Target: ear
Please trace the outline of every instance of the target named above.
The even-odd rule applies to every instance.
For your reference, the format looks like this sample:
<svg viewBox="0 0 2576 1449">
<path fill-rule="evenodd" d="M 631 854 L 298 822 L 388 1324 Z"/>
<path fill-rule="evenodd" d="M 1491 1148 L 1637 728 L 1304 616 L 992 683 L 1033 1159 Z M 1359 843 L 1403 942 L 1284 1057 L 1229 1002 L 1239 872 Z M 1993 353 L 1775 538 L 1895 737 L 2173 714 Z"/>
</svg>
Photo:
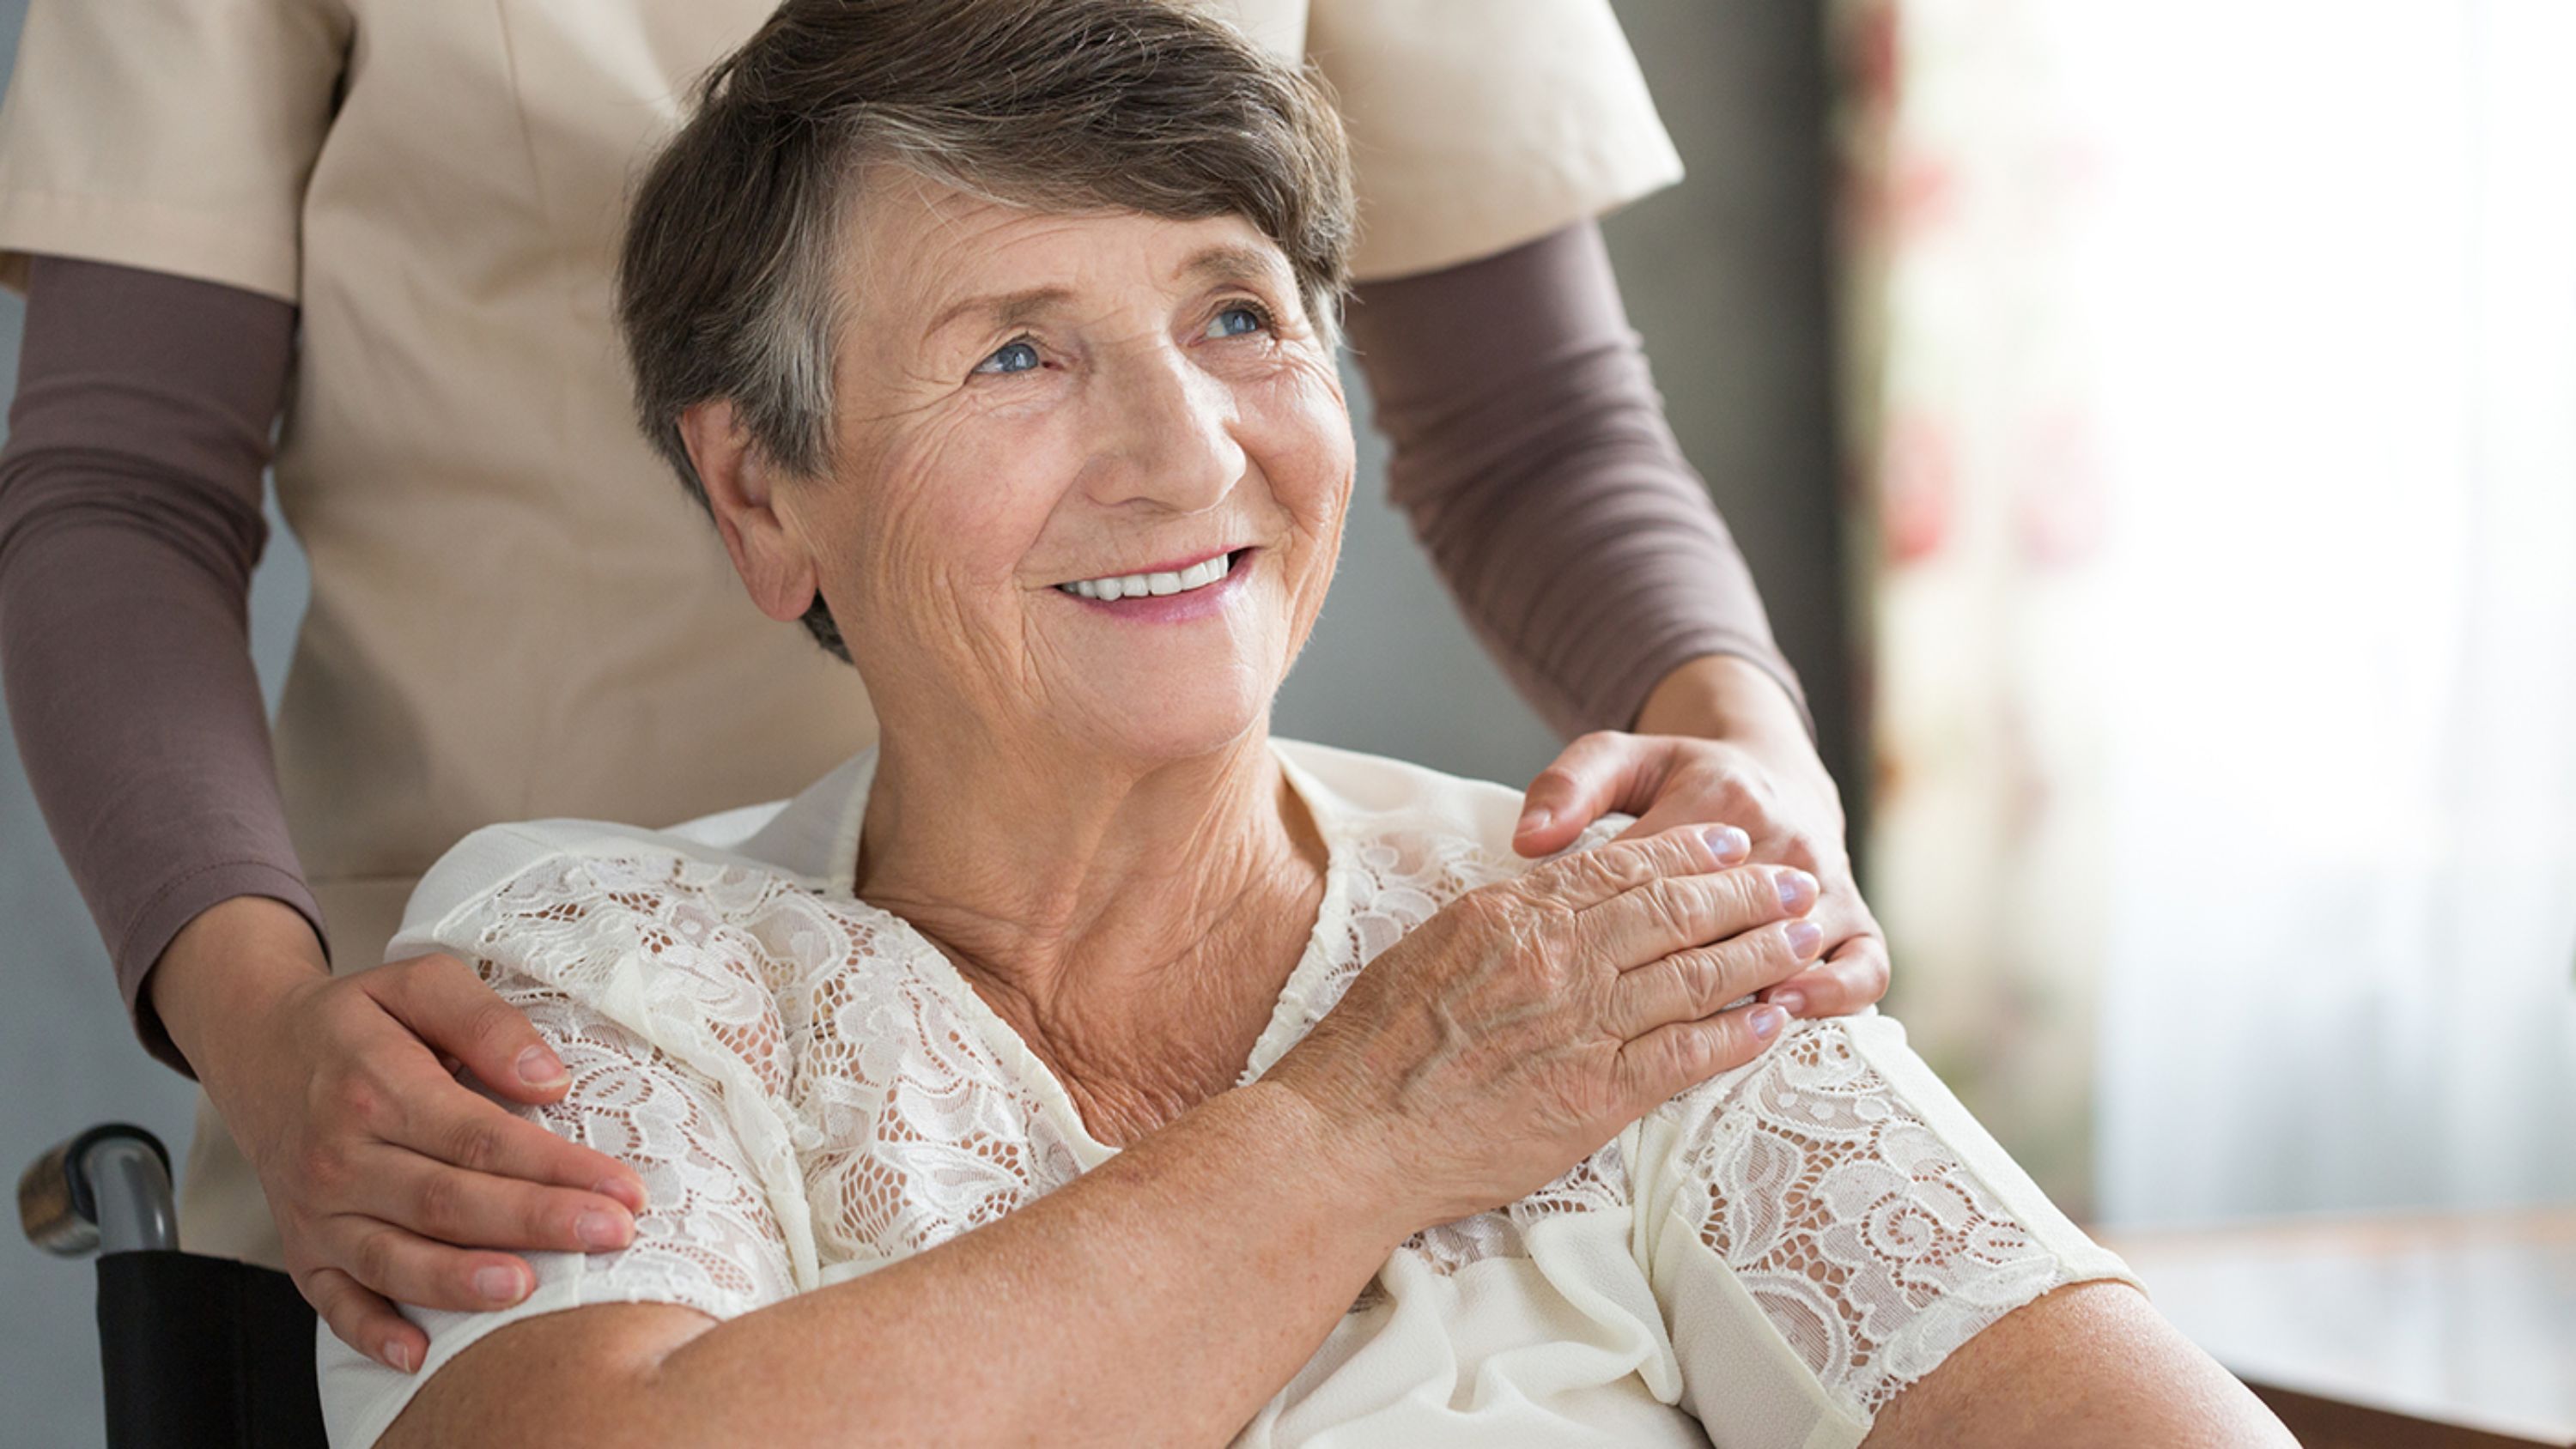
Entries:
<svg viewBox="0 0 2576 1449">
<path fill-rule="evenodd" d="M 776 477 L 728 400 L 708 400 L 688 407 L 678 421 L 678 429 L 702 485 L 725 546 L 754 603 L 770 618 L 792 622 L 805 614 L 819 591 L 818 578 L 804 541 L 776 509 L 773 488 Z"/>
</svg>

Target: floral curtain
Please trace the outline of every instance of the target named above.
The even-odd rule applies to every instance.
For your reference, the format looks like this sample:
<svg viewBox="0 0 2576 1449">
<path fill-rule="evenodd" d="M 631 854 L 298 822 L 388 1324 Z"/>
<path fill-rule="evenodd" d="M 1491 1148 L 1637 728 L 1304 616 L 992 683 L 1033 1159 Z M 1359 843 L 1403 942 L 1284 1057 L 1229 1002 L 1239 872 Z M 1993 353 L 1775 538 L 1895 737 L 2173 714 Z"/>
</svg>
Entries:
<svg viewBox="0 0 2576 1449">
<path fill-rule="evenodd" d="M 1877 779 L 1865 869 L 1899 966 L 1893 1008 L 1972 1107 L 2061 1201 L 2117 1219 L 2576 1198 L 2576 86 L 2576 8 L 2548 0 L 2054 4 L 2044 0 L 1851 0 L 1839 7 L 1851 445 L 1865 506 L 1854 509 Z"/>
<path fill-rule="evenodd" d="M 1898 970 L 1892 1005 L 1917 1046 L 2053 1195 L 2080 1211 L 2089 1200 L 2094 1017 L 2103 943 L 2097 648 L 2104 519 L 2087 340 L 2065 235 L 2086 193 L 2093 153 L 2045 67 L 2031 5 L 1868 0 L 1843 8 L 1847 368 L 1851 454 L 1864 464 L 1854 557 L 1866 561 L 1852 617 L 1868 621 L 1864 695 L 1874 723 L 1873 831 L 1863 848 L 1873 905 L 1887 925 Z"/>
</svg>

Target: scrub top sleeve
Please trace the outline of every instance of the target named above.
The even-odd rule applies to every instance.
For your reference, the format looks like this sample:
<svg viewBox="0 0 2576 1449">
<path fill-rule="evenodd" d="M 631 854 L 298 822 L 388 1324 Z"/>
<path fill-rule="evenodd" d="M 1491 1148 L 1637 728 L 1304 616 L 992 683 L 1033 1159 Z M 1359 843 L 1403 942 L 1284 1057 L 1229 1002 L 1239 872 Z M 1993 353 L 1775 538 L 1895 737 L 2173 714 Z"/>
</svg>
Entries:
<svg viewBox="0 0 2576 1449">
<path fill-rule="evenodd" d="M 1313 0 L 1306 49 L 1336 91 L 1353 149 L 1362 209 L 1354 276 L 1366 280 L 1415 274 L 1490 255 L 1611 210 L 1681 179 L 1683 169 L 1607 0 Z"/>
<path fill-rule="evenodd" d="M 62 255 L 210 281 L 297 301 L 304 186 L 330 123 L 349 50 L 352 22 L 337 0 L 33 0 L 0 116 L 0 283 L 23 291 L 30 254 Z"/>
</svg>

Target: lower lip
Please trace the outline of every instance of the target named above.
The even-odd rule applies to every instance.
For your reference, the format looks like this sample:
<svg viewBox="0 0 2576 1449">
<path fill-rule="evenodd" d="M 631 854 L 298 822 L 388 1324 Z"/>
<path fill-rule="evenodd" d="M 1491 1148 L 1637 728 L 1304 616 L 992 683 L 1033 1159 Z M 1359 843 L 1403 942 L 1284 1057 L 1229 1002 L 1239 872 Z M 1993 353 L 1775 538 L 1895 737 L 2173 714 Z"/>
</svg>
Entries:
<svg viewBox="0 0 2576 1449">
<path fill-rule="evenodd" d="M 1148 595 L 1123 598 L 1113 601 L 1089 598 L 1054 590 L 1065 601 L 1118 619 L 1142 623 L 1178 623 L 1209 617 L 1221 611 L 1255 560 L 1258 550 L 1245 549 L 1236 554 L 1225 577 L 1194 590 L 1167 595 Z"/>
</svg>

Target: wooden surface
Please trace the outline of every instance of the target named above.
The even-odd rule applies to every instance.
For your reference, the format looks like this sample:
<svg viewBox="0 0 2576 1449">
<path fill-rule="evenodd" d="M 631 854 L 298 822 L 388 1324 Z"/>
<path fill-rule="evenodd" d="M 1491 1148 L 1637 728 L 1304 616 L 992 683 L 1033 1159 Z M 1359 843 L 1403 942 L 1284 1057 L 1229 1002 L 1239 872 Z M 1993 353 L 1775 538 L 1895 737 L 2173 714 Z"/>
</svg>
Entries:
<svg viewBox="0 0 2576 1449">
<path fill-rule="evenodd" d="M 2576 1444 L 2576 1207 L 2519 1212 L 2275 1221 L 2206 1229 L 2096 1233 L 2129 1261 L 2169 1319 L 2267 1400 L 2309 1449 L 2565 1449 Z"/>
</svg>

